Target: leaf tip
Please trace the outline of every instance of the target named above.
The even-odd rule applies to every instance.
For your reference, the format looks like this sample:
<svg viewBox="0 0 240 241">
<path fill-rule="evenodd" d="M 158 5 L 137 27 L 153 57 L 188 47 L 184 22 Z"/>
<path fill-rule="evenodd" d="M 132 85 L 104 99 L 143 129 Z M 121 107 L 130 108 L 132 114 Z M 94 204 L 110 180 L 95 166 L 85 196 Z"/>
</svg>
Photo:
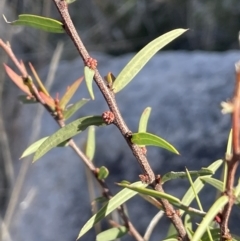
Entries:
<svg viewBox="0 0 240 241">
<path fill-rule="evenodd" d="M 10 23 L 11 22 L 7 21 L 7 19 L 3 13 L 2 17 L 3 15 L 3 18 L 6 23 Z"/>
<path fill-rule="evenodd" d="M 76 241 L 80 239 L 82 235 L 82 231 L 81 229 L 80 233 L 79 233 L 77 238 Z"/>
<path fill-rule="evenodd" d="M 35 154 L 32 161 L 32 163 L 35 163 L 39 158 L 39 156 L 38 158 Z"/>
</svg>

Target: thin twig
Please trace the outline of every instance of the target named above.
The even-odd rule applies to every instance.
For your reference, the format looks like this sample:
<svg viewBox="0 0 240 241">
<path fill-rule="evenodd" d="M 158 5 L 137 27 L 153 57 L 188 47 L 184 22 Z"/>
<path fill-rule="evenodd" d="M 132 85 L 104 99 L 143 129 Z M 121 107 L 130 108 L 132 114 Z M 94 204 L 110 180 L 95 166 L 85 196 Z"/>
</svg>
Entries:
<svg viewBox="0 0 240 241">
<path fill-rule="evenodd" d="M 113 195 L 112 194 L 110 190 L 104 180 L 102 179 L 97 178 L 97 171 L 96 173 L 97 168 L 94 165 L 87 157 L 78 147 L 72 139 L 69 141 L 69 145 L 82 160 L 96 178 L 97 182 L 99 183 L 102 188 L 103 192 L 103 196 L 105 196 L 109 201 Z M 126 215 L 123 207 L 121 204 L 121 206 L 117 208 L 117 209 L 127 228 L 129 228 L 130 233 L 136 240 L 141 241 L 145 241 L 137 231 L 130 221 L 128 217 Z"/>
<path fill-rule="evenodd" d="M 12 192 L 6 212 L 4 219 L 4 222 L 7 228 L 8 228 L 10 224 L 17 204 L 20 192 L 22 188 L 25 178 L 27 172 L 29 168 L 31 161 L 30 159 L 26 159 L 22 164 L 18 175 L 16 181 L 15 185 Z M 39 134 L 41 130 L 41 118 L 43 114 L 44 109 L 39 106 L 38 108 L 37 106 L 36 118 L 33 119 L 32 128 L 33 131 L 29 141 L 29 143 L 31 143 L 36 139 Z M 17 65 L 18 69 L 25 78 L 28 78 L 28 74 L 25 69 L 20 63 L 12 51 L 10 46 L 8 46 L 0 40 L 0 45 L 6 52 L 9 57 L 13 60 L 15 64 L 18 63 Z M 33 83 L 32 87 L 36 98 L 42 105 L 46 107 L 45 103 L 39 95 L 36 87 Z M 61 53 L 59 54 L 59 47 L 62 47 L 58 45 L 56 46 L 58 46 L 55 51 L 53 56 L 53 58 L 55 62 L 59 62 L 59 60 Z M 46 83 L 50 89 L 52 83 L 51 79 L 48 79 L 49 83 Z M 54 58 L 57 54 L 58 55 L 58 59 Z M 56 64 L 52 62 L 51 62 L 51 64 Z"/>
<path fill-rule="evenodd" d="M 226 159 L 228 168 L 227 172 L 226 189 L 224 195 L 226 195 L 229 197 L 229 201 L 224 208 L 222 213 L 221 224 L 221 239 L 222 241 L 229 240 L 231 239 L 231 235 L 228 226 L 229 219 L 232 209 L 234 203 L 236 198 L 234 195 L 233 191 L 236 171 L 239 164 L 240 156 L 240 145 L 239 141 L 240 135 L 240 128 L 239 124 L 240 118 L 240 63 L 239 61 L 236 65 L 236 82 L 233 100 L 232 126 L 232 136 L 233 154 L 231 159 L 227 161 Z"/>
<path fill-rule="evenodd" d="M 149 224 L 147 228 L 144 236 L 144 240 L 147 241 L 149 240 L 152 233 L 155 227 L 158 223 L 164 214 L 164 213 L 162 210 L 158 212 L 153 218 Z"/>
<path fill-rule="evenodd" d="M 123 119 L 116 102 L 114 93 L 108 88 L 100 74 L 96 68 L 94 78 L 95 82 L 99 88 L 103 95 L 111 111 L 114 115 L 115 119 L 115 124 L 120 131 L 123 136 L 131 149 L 133 154 L 136 158 L 143 171 L 144 175 L 142 175 L 143 179 L 151 185 L 156 191 L 164 192 L 161 184 L 155 180 L 155 175 L 146 157 L 143 153 L 140 147 L 132 143 L 129 136 L 131 136 L 131 132 Z M 79 36 L 72 21 L 68 11 L 68 3 L 64 0 L 53 0 L 62 18 L 64 26 L 66 32 L 72 40 L 85 64 L 89 60 L 90 56 Z M 167 217 L 169 217 L 178 232 L 180 240 L 188 240 L 188 238 L 182 221 L 173 207 L 166 199 L 161 199 L 160 201 L 166 213 Z"/>
</svg>

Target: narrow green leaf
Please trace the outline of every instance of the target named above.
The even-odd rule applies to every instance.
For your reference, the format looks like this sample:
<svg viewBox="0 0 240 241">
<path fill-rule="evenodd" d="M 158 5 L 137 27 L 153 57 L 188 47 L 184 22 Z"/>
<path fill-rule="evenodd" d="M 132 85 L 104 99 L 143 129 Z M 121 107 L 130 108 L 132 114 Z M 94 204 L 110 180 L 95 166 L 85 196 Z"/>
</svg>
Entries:
<svg viewBox="0 0 240 241">
<path fill-rule="evenodd" d="M 167 237 L 163 240 L 161 241 L 177 241 L 178 240 L 177 237 L 178 235 L 174 233 L 175 234 L 167 235 Z"/>
<path fill-rule="evenodd" d="M 109 173 L 108 169 L 106 167 L 102 166 L 103 167 L 100 167 L 98 174 L 98 179 L 106 179 L 108 177 Z"/>
<path fill-rule="evenodd" d="M 97 235 L 96 240 L 97 241 L 111 241 L 121 237 L 128 233 L 128 229 L 124 226 L 119 226 L 121 227 L 112 228 L 102 232 Z"/>
<path fill-rule="evenodd" d="M 187 206 L 189 206 L 193 200 L 194 200 L 195 196 L 193 192 L 192 187 L 190 187 L 182 199 L 182 203 Z M 201 178 L 197 178 L 194 182 L 193 185 L 196 193 L 199 193 L 202 189 L 204 186 L 203 182 L 199 179 Z M 207 168 L 213 172 L 213 175 L 217 169 L 222 165 L 223 161 L 224 160 L 217 160 L 209 166 Z M 186 211 L 182 210 L 180 212 L 181 216 Z M 211 176 L 210 174 L 209 176 Z"/>
<path fill-rule="evenodd" d="M 177 237 L 178 236 L 177 231 L 173 224 L 170 224 L 168 230 L 167 234 L 167 238 L 165 239 L 173 237 Z"/>
<path fill-rule="evenodd" d="M 148 44 L 134 56 L 131 60 L 124 68 L 119 74 L 113 84 L 113 91 L 116 93 L 123 89 L 138 73 L 147 63 L 157 52 L 169 43 L 182 34 L 188 30 L 185 29 L 176 29 L 174 30 L 169 32 L 159 37 L 152 41 Z"/>
<path fill-rule="evenodd" d="M 80 100 L 66 109 L 66 110 L 63 111 L 64 119 L 66 120 L 70 118 L 73 114 L 83 106 L 90 100 L 88 99 L 84 99 Z"/>
<path fill-rule="evenodd" d="M 81 237 L 92 228 L 95 224 L 101 220 L 113 211 L 118 207 L 137 194 L 137 192 L 125 188 L 119 192 L 106 203 L 98 212 L 89 219 L 80 231 L 80 232 L 77 239 L 78 239 Z M 144 184 L 141 181 L 131 184 L 131 186 L 140 187 L 148 186 L 146 185 L 148 184 Z"/>
<path fill-rule="evenodd" d="M 47 137 L 45 137 L 35 142 L 28 147 L 23 153 L 19 159 L 21 159 L 27 156 L 36 152 L 37 150 L 46 139 L 48 139 L 48 135 Z M 69 141 L 65 141 L 57 145 L 57 147 L 62 147 L 67 146 L 68 142 Z"/>
<path fill-rule="evenodd" d="M 176 179 L 179 178 L 187 178 L 187 173 L 185 172 L 171 172 L 164 174 L 161 179 L 162 184 L 170 180 Z M 199 176 L 212 175 L 213 173 L 210 169 L 204 168 L 200 169 L 202 170 L 193 171 L 189 171 L 189 173 L 192 177 Z"/>
<path fill-rule="evenodd" d="M 179 154 L 179 152 L 169 143 L 163 139 L 153 134 L 147 132 L 144 132 L 140 133 L 133 133 L 131 139 L 132 143 L 139 145 L 144 145 L 149 146 L 147 145 L 156 146 L 169 150 L 171 152 L 176 153 L 174 154 Z"/>
<path fill-rule="evenodd" d="M 203 211 L 203 210 L 200 200 L 198 196 L 198 194 L 195 189 L 193 182 L 189 173 L 186 167 L 186 172 L 190 183 L 194 194 L 196 200 L 201 211 Z"/>
<path fill-rule="evenodd" d="M 30 145 L 23 153 L 20 158 L 21 159 L 31 154 L 32 154 L 37 151 L 37 150 L 42 144 L 47 138 L 48 140 L 48 137 L 44 137 Z"/>
<path fill-rule="evenodd" d="M 77 0 L 67 0 L 65 1 L 69 4 L 71 4 Z"/>
<path fill-rule="evenodd" d="M 65 141 L 71 138 L 79 133 L 83 131 L 88 127 L 92 125 L 100 126 L 105 124 L 104 123 L 101 116 L 88 116 L 76 120 L 72 122 L 64 127 L 60 129 L 43 142 L 41 146 L 38 149 L 35 154 L 33 161 L 34 162 L 37 160 L 53 148 L 64 141 Z"/>
<path fill-rule="evenodd" d="M 240 179 L 239 177 L 238 183 L 239 184 L 235 187 L 234 192 L 236 198 L 235 203 L 237 206 L 238 207 L 240 208 Z"/>
<path fill-rule="evenodd" d="M 146 132 L 147 130 L 147 126 L 149 117 L 151 112 L 151 108 L 149 107 L 147 107 L 143 112 L 140 118 L 138 132 Z M 143 145 L 141 145 L 141 147 L 146 147 Z"/>
<path fill-rule="evenodd" d="M 50 95 L 45 87 L 42 82 L 33 65 L 29 62 L 29 66 L 38 84 L 40 89 L 45 95 L 50 96 Z"/>
<path fill-rule="evenodd" d="M 82 77 L 78 79 L 69 87 L 64 95 L 60 101 L 59 104 L 62 109 L 65 110 L 65 108 L 68 103 L 71 99 L 77 90 L 83 79 L 83 77 Z"/>
<path fill-rule="evenodd" d="M 90 126 L 88 130 L 88 134 L 86 146 L 86 152 L 85 150 L 86 155 L 89 159 L 90 160 L 92 161 L 95 153 L 95 128 L 94 126 Z"/>
<path fill-rule="evenodd" d="M 193 183 L 193 182 L 190 175 L 189 171 L 188 171 L 186 167 L 186 170 L 188 177 L 190 183 L 192 188 L 197 202 L 200 210 L 203 211 L 202 205 L 200 200 L 198 196 L 198 194 L 195 189 Z M 210 241 L 213 241 L 212 238 L 209 227 L 207 227 L 207 231 L 209 238 Z M 189 230 L 190 232 L 190 229 Z"/>
<path fill-rule="evenodd" d="M 213 240 L 220 240 L 221 235 L 219 234 L 221 234 L 221 230 L 219 228 L 215 228 L 210 230 L 213 238 Z M 207 233 L 203 233 L 205 234 L 203 235 L 201 240 L 204 241 L 209 241 L 209 238 Z M 237 236 L 233 234 L 231 234 L 232 236 L 232 240 L 230 241 L 240 241 L 240 237 Z"/>
<path fill-rule="evenodd" d="M 210 229 L 210 230 L 213 240 L 220 240 L 220 234 L 221 232 L 219 228 L 215 229 Z M 201 240 L 204 241 L 209 241 L 209 237 L 207 232 L 205 232 L 202 237 Z"/>
<path fill-rule="evenodd" d="M 149 117 L 151 113 L 151 107 L 147 107 L 143 112 L 140 118 L 138 132 L 146 132 L 147 130 L 147 126 Z"/>
<path fill-rule="evenodd" d="M 184 225 L 187 230 L 188 227 L 191 231 L 192 230 L 192 226 L 191 217 L 189 214 L 186 214 L 184 221 Z"/>
<path fill-rule="evenodd" d="M 87 66 L 85 66 L 84 69 L 84 74 L 85 78 L 88 91 L 92 99 L 93 100 L 94 100 L 94 96 L 92 83 L 93 83 L 94 70 L 91 69 Z"/>
<path fill-rule="evenodd" d="M 222 208 L 226 205 L 229 200 L 227 196 L 223 195 L 225 196 L 221 196 L 211 207 L 202 221 L 197 228 L 196 232 L 195 232 L 191 241 L 198 241 L 200 240 L 202 236 L 205 232 L 214 218 Z"/>
<path fill-rule="evenodd" d="M 226 158 L 225 156 L 226 160 L 230 160 L 230 159 L 232 155 L 232 128 L 229 133 L 227 146 L 226 153 Z"/>
<path fill-rule="evenodd" d="M 29 96 L 24 95 L 20 95 L 19 97 L 18 95 L 18 100 L 19 100 L 24 104 L 32 104 L 39 103 L 35 100 L 37 99 L 30 98 Z"/>
<path fill-rule="evenodd" d="M 150 196 L 141 194 L 139 192 L 139 196 L 143 198 L 145 200 L 150 203 L 157 208 L 161 210 L 163 210 L 162 204 L 155 198 Z"/>
<path fill-rule="evenodd" d="M 170 203 L 177 204 L 181 204 L 181 201 L 177 198 L 173 196 L 166 193 L 164 193 L 153 190 L 147 188 L 137 187 L 121 183 L 118 183 L 118 185 L 123 187 L 128 188 L 132 190 L 142 194 L 147 195 L 158 198 L 162 198 L 167 199 Z"/>
<path fill-rule="evenodd" d="M 228 177 L 228 166 L 227 161 L 225 161 L 222 171 L 221 177 L 220 180 L 222 180 L 223 184 L 223 192 L 225 190 Z M 218 195 L 221 193 L 216 194 Z M 227 160 L 226 158 L 225 160 Z M 222 192 L 221 190 L 220 192 Z"/>
<path fill-rule="evenodd" d="M 189 214 L 186 214 L 184 221 L 184 226 L 186 231 L 190 241 L 192 237 L 192 232 L 191 233 L 190 230 L 192 231 L 193 228 L 192 226 L 191 217 Z"/>
<path fill-rule="evenodd" d="M 190 216 L 195 216 L 204 217 L 206 214 L 206 212 L 200 210 L 187 206 L 182 203 L 180 204 L 173 205 L 176 207 L 181 210 L 184 210 L 186 213 L 192 215 Z"/>
<path fill-rule="evenodd" d="M 95 204 L 93 203 L 98 203 L 102 204 L 107 202 L 109 200 L 105 197 L 101 196 L 101 197 L 96 198 L 92 201 L 91 205 Z"/>
<path fill-rule="evenodd" d="M 194 233 L 193 230 L 192 230 L 188 228 L 187 229 L 186 231 L 188 236 L 191 241 Z M 203 241 L 201 239 L 198 241 Z"/>
<path fill-rule="evenodd" d="M 208 176 L 204 177 L 199 178 L 205 183 L 207 183 L 211 185 L 217 189 L 221 192 L 222 192 L 224 191 L 223 186 L 223 182 L 214 178 L 210 177 L 206 177 Z"/>
<path fill-rule="evenodd" d="M 32 27 L 43 30 L 49 32 L 57 33 L 61 33 L 65 32 L 62 23 L 58 21 L 53 19 L 35 15 L 26 14 L 18 15 L 19 19 L 12 22 L 8 22 L 5 16 L 3 16 L 6 22 L 12 25 L 23 25 Z"/>
</svg>

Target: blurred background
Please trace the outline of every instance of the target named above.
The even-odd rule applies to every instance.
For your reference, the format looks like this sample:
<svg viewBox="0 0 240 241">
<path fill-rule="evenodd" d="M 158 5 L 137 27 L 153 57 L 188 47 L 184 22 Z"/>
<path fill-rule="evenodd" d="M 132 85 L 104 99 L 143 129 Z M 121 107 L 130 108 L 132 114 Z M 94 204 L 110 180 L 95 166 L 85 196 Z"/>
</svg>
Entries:
<svg viewBox="0 0 240 241">
<path fill-rule="evenodd" d="M 74 23 L 87 47 L 90 51 L 99 51 L 117 55 L 129 52 L 133 52 L 137 51 L 153 39 L 162 34 L 176 28 L 188 28 L 191 30 L 180 39 L 167 46 L 166 49 L 187 50 L 224 51 L 238 48 L 237 34 L 239 30 L 240 12 L 240 2 L 237 0 L 231 0 L 227 1 L 221 0 L 183 0 L 180 2 L 177 0 L 121 0 L 117 1 L 105 0 L 77 0 L 68 7 Z M 37 50 L 39 59 L 46 60 L 50 58 L 52 49 L 55 47 L 58 40 L 63 40 L 65 43 L 64 54 L 65 58 L 74 58 L 77 54 L 73 45 L 66 35 L 51 35 L 28 28 L 19 27 L 14 29 L 16 36 L 13 40 L 24 49 L 24 55 L 28 58 L 33 58 Z M 39 1 L 23 0 L 7 0 L 9 14 L 5 11 L 4 13 L 9 21 L 15 20 L 20 13 L 31 13 L 59 19 L 59 15 L 56 11 L 52 1 L 46 0 Z M 0 24 L 9 29 L 2 19 Z"/>
<path fill-rule="evenodd" d="M 179 75 L 183 78 L 189 76 L 194 79 L 208 78 L 216 73 L 204 71 L 208 66 L 207 62 L 208 57 L 194 57 L 196 53 L 213 52 L 212 69 L 216 67 L 216 63 L 220 64 L 219 60 L 215 62 L 215 52 L 223 53 L 222 62 L 224 62 L 225 51 L 231 51 L 235 53 L 239 48 L 238 34 L 240 27 L 240 0 L 235 0 L 150 0 L 77 0 L 68 7 L 75 25 L 83 41 L 90 52 L 103 54 L 97 55 L 100 61 L 108 63 L 117 71 L 127 63 L 122 60 L 128 61 L 130 57 L 122 57 L 139 50 L 153 39 L 175 28 L 189 28 L 189 32 L 164 48 L 172 53 L 166 65 L 162 61 L 162 69 L 168 69 L 175 57 L 172 51 L 180 52 L 178 59 L 183 65 L 185 61 L 187 66 L 181 68 L 187 70 L 189 75 Z M 1 68 L 0 77 L 0 187 L 0 217 L 4 217 L 9 206 L 9 200 L 17 175 L 21 169 L 21 162 L 18 162 L 19 155 L 26 147 L 27 142 L 23 143 L 23 139 L 29 137 L 20 130 L 25 124 L 20 104 L 16 104 L 15 99 L 19 92 L 8 79 L 4 74 L 3 68 Z M 64 71 L 59 74 L 59 78 L 64 75 L 69 67 L 74 65 L 74 60 L 79 56 L 74 46 L 66 34 L 51 34 L 22 26 L 12 27 L 1 18 L 0 23 L 0 38 L 11 43 L 13 49 L 18 58 L 34 63 L 35 67 L 42 70 L 42 75 L 47 76 L 47 68 L 60 42 L 64 44 L 61 52 L 62 68 L 67 62 L 68 64 Z M 34 14 L 60 19 L 52 0 L 0 0 L 0 13 L 5 15 L 8 21 L 13 21 L 22 13 Z M 229 74 L 233 79 L 234 67 L 233 63 L 238 59 L 238 55 L 233 54 L 227 58 L 231 61 L 215 71 L 227 70 L 221 76 L 228 80 Z M 192 150 L 196 155 L 215 158 L 218 151 L 208 150 L 203 154 L 203 149 L 213 142 L 209 140 L 198 149 L 194 146 Z M 215 86 L 209 89 L 214 96 L 220 95 L 215 102 L 219 104 L 222 96 L 220 91 L 225 90 L 224 99 L 230 96 L 233 86 L 226 90 L 223 83 L 220 90 Z M 227 136 L 229 119 L 219 126 L 225 130 L 219 134 Z M 194 72 L 197 65 L 191 67 L 191 63 L 200 63 L 203 67 L 202 72 Z M 0 50 L 0 63 L 8 61 L 5 53 Z M 206 93 L 205 89 L 199 85 L 197 91 Z M 219 138 L 215 144 L 222 148 L 225 140 L 217 144 Z M 33 109 L 24 116 L 34 116 Z M 201 109 L 201 101 L 199 100 L 196 113 Z M 220 114 L 212 116 L 212 121 L 216 121 Z M 183 96 L 187 97 L 190 93 L 184 92 Z M 199 127 L 199 133 L 203 133 L 201 129 L 206 127 Z M 177 74 L 173 76 L 169 73 L 170 77 L 177 78 Z M 25 236 L 18 240 L 27 240 Z M 214 128 L 209 128 L 208 133 L 213 129 L 217 133 Z M 120 67 L 116 67 L 116 63 L 120 63 Z M 184 114 L 188 116 L 188 108 Z M 190 125 L 186 121 L 182 124 Z M 81 226 L 77 224 L 77 231 Z M 184 58 L 181 53 L 187 54 Z M 178 123 L 176 123 L 176 136 Z M 52 240 L 43 238 L 39 240 Z M 105 153 L 101 153 L 105 159 Z M 58 85 L 55 89 L 61 88 Z M 156 115 L 155 120 L 160 116 Z M 157 128 L 157 124 L 152 124 Z M 90 216 L 89 212 L 86 217 Z M 193 141 L 189 139 L 189 143 Z"/>
</svg>

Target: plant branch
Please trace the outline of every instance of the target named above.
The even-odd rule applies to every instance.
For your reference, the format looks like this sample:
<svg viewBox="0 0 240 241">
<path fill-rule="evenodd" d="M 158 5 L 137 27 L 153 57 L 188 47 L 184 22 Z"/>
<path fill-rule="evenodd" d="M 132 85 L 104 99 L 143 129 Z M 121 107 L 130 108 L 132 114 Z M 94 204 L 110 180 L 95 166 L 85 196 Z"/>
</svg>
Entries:
<svg viewBox="0 0 240 241">
<path fill-rule="evenodd" d="M 154 229 L 158 223 L 160 219 L 161 219 L 164 214 L 164 213 L 161 209 L 153 218 L 149 224 L 144 235 L 144 240 L 147 241 L 149 240 L 152 233 Z"/>
<path fill-rule="evenodd" d="M 154 182 L 155 176 L 146 158 L 142 153 L 142 150 L 136 145 L 131 143 L 129 139 L 129 135 L 131 135 L 131 132 L 127 126 L 121 115 L 115 100 L 114 92 L 110 91 L 102 77 L 97 69 L 95 69 L 94 79 L 96 83 L 103 95 L 110 109 L 113 113 L 115 117 L 115 123 L 126 140 L 133 152 L 133 153 L 139 162 L 145 174 L 148 176 L 150 183 Z M 65 29 L 75 45 L 85 64 L 87 62 L 90 56 L 82 42 L 74 26 L 69 14 L 67 4 L 65 0 L 53 0 L 56 5 L 63 20 Z"/>
<path fill-rule="evenodd" d="M 103 195 L 109 200 L 111 199 L 112 195 L 107 185 L 103 179 L 99 179 L 97 175 L 97 169 L 94 165 L 80 149 L 78 148 L 73 139 L 69 139 L 69 145 L 83 161 L 95 177 L 98 182 L 102 188 L 103 192 Z M 4 49 L 7 54 L 12 60 L 18 69 L 21 73 L 24 79 L 32 80 L 30 79 L 32 78 L 28 74 L 23 64 L 20 63 L 12 51 L 10 45 L 5 44 L 0 38 L 0 46 Z M 138 241 L 145 241 L 142 237 L 137 231 L 125 213 L 123 206 L 121 206 L 117 208 L 117 210 L 124 222 L 126 227 L 129 229 L 129 233 Z M 31 80 L 31 91 L 31 92 L 38 102 L 43 105 L 48 112 L 53 116 L 55 120 L 61 128 L 65 126 L 65 123 L 63 119 L 58 119 L 58 118 L 40 96 L 37 88 Z"/>
<path fill-rule="evenodd" d="M 69 141 L 69 145 L 83 161 L 85 164 L 96 178 L 97 182 L 99 183 L 103 190 L 103 196 L 110 200 L 113 195 L 112 194 L 106 183 L 103 179 L 99 179 L 97 175 L 98 175 L 97 170 L 96 172 L 97 168 L 94 165 L 87 157 L 78 147 L 72 139 Z M 122 205 L 121 206 L 117 208 L 117 209 L 127 228 L 129 228 L 129 231 L 132 236 L 138 241 L 145 241 L 137 231 L 126 215 L 124 209 Z"/>
<path fill-rule="evenodd" d="M 231 236 L 230 231 L 228 227 L 229 218 L 236 198 L 233 191 L 236 171 L 239 164 L 240 158 L 240 145 L 239 141 L 240 135 L 240 128 L 239 124 L 240 118 L 240 62 L 236 63 L 236 81 L 234 94 L 233 101 L 232 126 L 232 148 L 233 152 L 232 156 L 230 160 L 226 160 L 228 168 L 227 175 L 226 185 L 224 194 L 228 196 L 229 197 L 229 201 L 224 208 L 222 213 L 221 230 L 221 239 L 222 241 L 231 239 Z"/>
<path fill-rule="evenodd" d="M 131 137 L 131 132 L 123 119 L 117 105 L 114 94 L 108 87 L 105 83 L 98 70 L 94 68 L 95 72 L 94 79 L 96 83 L 103 95 L 111 111 L 114 115 L 115 119 L 114 123 L 120 131 L 123 136 L 128 144 L 142 169 L 144 175 L 141 175 L 141 179 L 152 185 L 151 186 L 157 191 L 164 192 L 164 191 L 160 182 L 156 181 L 155 175 L 146 157 L 142 151 L 140 147 L 132 143 L 129 137 Z M 72 21 L 68 11 L 68 3 L 64 0 L 53 0 L 62 18 L 65 30 L 72 40 L 84 62 L 86 64 L 90 57 L 90 56 L 79 36 Z M 171 220 L 173 224 L 178 232 L 180 240 L 188 240 L 188 238 L 182 221 L 171 204 L 165 199 L 161 199 L 160 201 L 163 206 L 164 210 L 166 214 Z"/>
</svg>

